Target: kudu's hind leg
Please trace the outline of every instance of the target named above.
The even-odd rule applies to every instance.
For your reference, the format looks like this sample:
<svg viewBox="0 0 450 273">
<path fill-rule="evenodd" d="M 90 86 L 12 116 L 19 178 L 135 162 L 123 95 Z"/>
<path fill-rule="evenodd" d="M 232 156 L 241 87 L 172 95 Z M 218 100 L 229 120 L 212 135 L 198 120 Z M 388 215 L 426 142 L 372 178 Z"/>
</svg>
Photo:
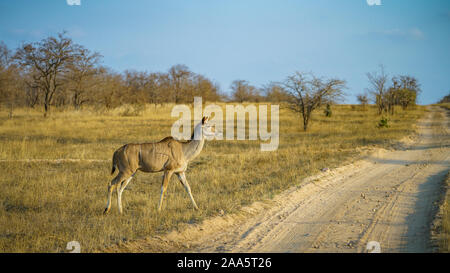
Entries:
<svg viewBox="0 0 450 273">
<path fill-rule="evenodd" d="M 179 180 L 184 187 L 190 198 L 193 205 L 196 210 L 198 210 L 198 207 L 192 195 L 190 187 L 185 176 L 185 173 L 183 172 L 181 173 L 177 173 L 177 176 Z"/>
<path fill-rule="evenodd" d="M 173 173 L 172 171 L 165 171 L 164 176 L 163 174 L 163 179 L 162 183 L 161 192 L 160 198 L 158 206 L 158 212 L 160 212 L 164 196 L 166 190 L 171 177 Z"/>
<path fill-rule="evenodd" d="M 132 176 L 125 180 L 120 183 L 120 186 L 117 187 L 117 191 L 118 205 L 119 213 L 122 213 L 122 204 L 121 202 L 122 194 L 124 190 L 128 184 L 132 179 L 134 177 L 134 173 Z"/>
<path fill-rule="evenodd" d="M 103 213 L 106 214 L 110 211 L 111 205 L 111 203 L 112 193 L 114 189 L 117 185 L 116 184 L 114 185 L 110 184 L 111 185 L 108 185 L 107 202 L 106 208 L 105 209 Z"/>
<path fill-rule="evenodd" d="M 110 211 L 111 205 L 112 191 L 113 193 L 114 189 L 118 187 L 124 179 L 124 174 L 119 172 L 119 174 L 114 178 L 112 180 L 108 186 L 107 203 L 106 207 L 104 211 L 104 214 L 106 214 Z"/>
</svg>

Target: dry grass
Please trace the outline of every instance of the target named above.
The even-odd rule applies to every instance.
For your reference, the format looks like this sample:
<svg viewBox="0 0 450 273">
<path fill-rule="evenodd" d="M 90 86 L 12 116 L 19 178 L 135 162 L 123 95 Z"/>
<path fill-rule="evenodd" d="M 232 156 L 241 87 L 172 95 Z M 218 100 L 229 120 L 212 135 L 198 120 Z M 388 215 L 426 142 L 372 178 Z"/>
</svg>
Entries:
<svg viewBox="0 0 450 273">
<path fill-rule="evenodd" d="M 440 210 L 442 214 L 439 216 L 441 216 L 438 223 L 439 225 L 438 229 L 439 231 L 437 236 L 438 240 L 439 248 L 439 252 L 450 253 L 450 189 L 450 173 L 446 176 L 445 187 L 445 191 L 446 189 L 445 198 L 443 204 Z"/>
<path fill-rule="evenodd" d="M 194 212 L 187 194 L 174 177 L 169 185 L 161 215 L 156 210 L 160 190 L 161 174 L 151 174 L 139 173 L 125 191 L 123 196 L 124 214 L 118 215 L 115 201 L 109 216 L 102 215 L 106 200 L 107 185 L 110 180 L 111 157 L 115 149 L 126 143 L 156 141 L 170 134 L 171 125 L 177 119 L 170 117 L 171 105 L 155 107 L 147 106 L 136 116 L 138 112 L 123 108 L 110 111 L 97 111 L 90 109 L 79 111 L 57 111 L 45 119 L 37 110 L 17 109 L 13 118 L 9 120 L 7 110 L 0 111 L 0 165 L 3 171 L 0 195 L 0 252 L 60 252 L 65 250 L 67 242 L 74 240 L 79 241 L 83 252 L 97 251 L 108 245 L 141 237 L 161 234 L 177 228 L 182 223 L 193 223 L 218 214 L 221 209 L 226 213 L 233 213 L 242 206 L 257 200 L 269 198 L 325 167 L 333 168 L 355 157 L 363 146 L 389 146 L 395 140 L 413 132 L 415 122 L 425 111 L 423 107 L 404 112 L 400 110 L 389 120 L 390 128 L 376 128 L 379 118 L 371 106 L 365 112 L 357 106 L 345 105 L 333 107 L 333 117 L 324 117 L 322 109 L 316 111 L 309 131 L 305 133 L 301 129 L 299 117 L 282 108 L 280 112 L 280 145 L 278 150 L 273 152 L 260 152 L 259 141 L 209 141 L 202 153 L 188 168 L 187 176 L 200 210 Z M 24 159 L 81 159 L 75 162 L 63 161 L 24 161 Z"/>
<path fill-rule="evenodd" d="M 439 106 L 446 109 L 446 110 L 450 110 L 450 103 L 439 103 L 434 105 Z"/>
</svg>

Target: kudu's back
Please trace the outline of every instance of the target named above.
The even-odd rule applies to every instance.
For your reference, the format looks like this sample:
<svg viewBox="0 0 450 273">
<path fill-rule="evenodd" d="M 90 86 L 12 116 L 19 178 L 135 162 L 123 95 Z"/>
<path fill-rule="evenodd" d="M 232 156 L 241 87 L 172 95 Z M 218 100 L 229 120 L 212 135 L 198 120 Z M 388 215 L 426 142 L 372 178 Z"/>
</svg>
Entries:
<svg viewBox="0 0 450 273">
<path fill-rule="evenodd" d="M 158 142 L 151 143 L 133 144 L 133 143 L 124 145 L 115 151 L 113 157 L 113 161 L 112 174 L 117 167 L 120 172 L 131 175 L 138 170 L 145 172 L 160 172 L 167 168 L 171 169 L 176 168 L 181 165 L 184 159 L 181 143 L 171 137 L 167 137 Z"/>
</svg>

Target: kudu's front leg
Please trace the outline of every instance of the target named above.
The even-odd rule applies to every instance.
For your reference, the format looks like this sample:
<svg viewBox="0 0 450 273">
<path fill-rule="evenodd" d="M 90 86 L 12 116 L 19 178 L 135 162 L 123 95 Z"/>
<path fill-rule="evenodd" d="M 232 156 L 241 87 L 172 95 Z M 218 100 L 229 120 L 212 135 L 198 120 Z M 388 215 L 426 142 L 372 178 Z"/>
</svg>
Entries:
<svg viewBox="0 0 450 273">
<path fill-rule="evenodd" d="M 182 173 L 177 173 L 177 176 L 179 180 L 184 187 L 190 198 L 193 205 L 196 210 L 198 210 L 198 207 L 192 195 L 190 187 L 188 182 L 187 181 L 186 177 L 184 172 L 180 172 Z"/>
</svg>

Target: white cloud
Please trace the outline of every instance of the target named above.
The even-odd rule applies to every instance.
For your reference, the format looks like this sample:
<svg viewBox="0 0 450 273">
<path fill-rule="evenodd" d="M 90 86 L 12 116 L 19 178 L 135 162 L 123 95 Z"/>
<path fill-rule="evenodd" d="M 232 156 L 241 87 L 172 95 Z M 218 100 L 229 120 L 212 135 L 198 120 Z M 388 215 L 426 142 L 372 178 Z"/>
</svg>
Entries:
<svg viewBox="0 0 450 273">
<path fill-rule="evenodd" d="M 419 28 L 415 27 L 407 30 L 397 29 L 399 28 L 384 30 L 371 32 L 372 35 L 374 35 L 379 38 L 380 37 L 384 37 L 394 39 L 399 39 L 420 40 L 424 39 L 425 35 L 424 34 Z"/>
<path fill-rule="evenodd" d="M 424 34 L 423 33 L 420 29 L 416 28 L 413 28 L 409 30 L 409 34 L 412 38 L 416 40 L 420 40 L 424 38 Z"/>
<path fill-rule="evenodd" d="M 85 31 L 81 28 L 77 26 L 74 26 L 67 29 L 69 36 L 73 38 L 78 38 L 82 37 L 86 35 Z"/>
</svg>

